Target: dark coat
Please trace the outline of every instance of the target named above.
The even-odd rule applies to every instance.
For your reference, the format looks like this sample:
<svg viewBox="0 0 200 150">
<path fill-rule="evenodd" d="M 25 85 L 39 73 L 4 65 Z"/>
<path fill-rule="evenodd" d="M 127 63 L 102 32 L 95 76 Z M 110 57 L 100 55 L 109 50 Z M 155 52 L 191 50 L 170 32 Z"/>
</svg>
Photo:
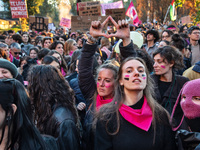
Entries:
<svg viewBox="0 0 200 150">
<path fill-rule="evenodd" d="M 171 114 L 173 107 L 174 106 L 180 91 L 185 83 L 190 80 L 187 78 L 182 76 L 176 75 L 173 74 L 172 81 L 167 91 L 164 94 L 162 99 L 161 96 L 160 92 L 158 88 L 158 84 L 160 76 L 154 74 L 152 75 L 151 76 L 154 82 L 155 92 L 155 96 L 156 96 L 155 98 L 158 102 L 160 104 L 165 108 L 166 108 L 169 113 Z"/>
<path fill-rule="evenodd" d="M 116 121 L 116 117 L 114 115 L 108 123 L 107 129 L 106 126 L 106 122 L 108 121 L 103 121 L 99 120 L 97 123 L 95 137 L 95 150 L 176 150 L 175 140 L 174 136 L 175 137 L 174 133 L 171 129 L 169 122 L 167 123 L 168 118 L 166 114 L 162 113 L 160 113 L 160 118 L 161 118 L 166 121 L 164 122 L 156 122 L 156 132 L 151 124 L 150 130 L 146 131 L 145 131 L 141 129 L 130 123 L 126 120 L 119 113 L 120 127 L 118 133 L 114 135 L 110 135 L 108 132 L 112 133 L 116 131 L 116 127 L 115 127 L 117 123 Z M 154 135 L 155 137 L 155 142 L 154 139 Z"/>
<path fill-rule="evenodd" d="M 182 130 L 177 131 L 176 138 L 178 146 L 178 150 L 200 150 L 200 133 L 198 132 L 191 132 L 186 130 L 180 129 Z"/>
<path fill-rule="evenodd" d="M 60 150 L 79 150 L 80 148 L 80 144 L 79 133 L 75 123 L 75 120 L 72 113 L 69 109 L 66 108 L 61 106 L 61 107 L 56 108 L 52 117 L 54 117 L 55 118 L 57 122 L 55 123 L 57 127 L 55 131 L 54 132 L 53 131 L 51 136 L 57 138 L 58 144 L 60 148 Z M 48 119 L 51 120 L 51 119 L 52 118 Z"/>
<path fill-rule="evenodd" d="M 86 101 L 86 110 L 87 110 L 83 126 L 82 148 L 84 150 L 92 150 L 94 147 L 94 135 L 92 129 L 93 116 L 94 112 L 91 106 L 93 105 L 93 100 L 94 94 L 96 91 L 96 83 L 93 74 L 93 58 L 95 53 L 96 47 L 97 49 L 97 44 L 93 45 L 84 44 L 82 50 L 81 57 L 79 60 L 79 73 L 78 77 L 79 81 L 79 86 L 84 97 Z"/>
</svg>

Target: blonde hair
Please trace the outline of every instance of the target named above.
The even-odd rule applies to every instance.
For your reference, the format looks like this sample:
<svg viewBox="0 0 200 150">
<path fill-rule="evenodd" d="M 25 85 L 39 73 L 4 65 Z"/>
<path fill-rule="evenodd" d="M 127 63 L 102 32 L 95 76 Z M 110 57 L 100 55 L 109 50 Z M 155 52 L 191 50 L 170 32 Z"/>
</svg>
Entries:
<svg viewBox="0 0 200 150">
<path fill-rule="evenodd" d="M 64 51 L 65 55 L 69 55 L 71 48 L 72 50 L 73 43 L 76 41 L 73 39 L 69 39 L 65 42 L 64 47 Z"/>
</svg>

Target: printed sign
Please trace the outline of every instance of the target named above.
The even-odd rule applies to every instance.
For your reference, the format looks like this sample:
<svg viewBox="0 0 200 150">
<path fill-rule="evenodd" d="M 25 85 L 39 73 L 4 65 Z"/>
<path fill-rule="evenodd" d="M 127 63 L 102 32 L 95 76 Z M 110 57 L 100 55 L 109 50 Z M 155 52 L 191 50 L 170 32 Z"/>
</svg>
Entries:
<svg viewBox="0 0 200 150">
<path fill-rule="evenodd" d="M 60 26 L 62 26 L 70 28 L 71 26 L 71 20 L 66 18 L 62 18 L 60 22 Z"/>
<path fill-rule="evenodd" d="M 92 2 L 92 1 L 90 2 L 79 2 L 78 5 L 79 16 L 101 16 L 101 6 L 99 1 Z"/>
<path fill-rule="evenodd" d="M 26 1 L 27 0 L 10 0 L 10 6 L 11 10 L 12 18 L 28 18 L 27 8 Z"/>
<path fill-rule="evenodd" d="M 89 31 L 89 29 L 91 25 L 91 21 L 93 21 L 98 20 L 102 22 L 108 17 L 104 16 L 97 16 L 99 17 L 95 16 L 71 16 L 71 31 L 74 32 L 77 30 L 79 30 L 85 33 L 85 32 Z"/>
<path fill-rule="evenodd" d="M 118 1 L 118 2 L 111 3 L 107 3 L 101 4 L 101 7 L 102 15 L 105 15 L 106 9 L 112 9 L 119 8 L 123 8 L 123 2 L 122 1 Z"/>
<path fill-rule="evenodd" d="M 181 20 L 182 24 L 187 24 L 192 22 L 190 16 L 185 16 L 180 18 L 182 19 Z"/>
<path fill-rule="evenodd" d="M 108 15 L 112 16 L 113 20 L 114 19 L 117 23 L 119 19 L 120 20 L 125 19 L 125 8 L 120 8 L 118 9 L 106 9 L 106 16 L 110 16 Z M 110 25 L 108 26 L 112 25 L 111 21 L 110 20 L 108 25 Z"/>
</svg>

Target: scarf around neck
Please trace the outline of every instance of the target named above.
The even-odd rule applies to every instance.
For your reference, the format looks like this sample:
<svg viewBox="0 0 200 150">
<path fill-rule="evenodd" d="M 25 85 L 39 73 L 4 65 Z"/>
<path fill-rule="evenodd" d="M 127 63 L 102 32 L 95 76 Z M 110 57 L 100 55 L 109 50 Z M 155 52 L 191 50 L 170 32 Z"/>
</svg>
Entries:
<svg viewBox="0 0 200 150">
<path fill-rule="evenodd" d="M 100 108 L 105 104 L 109 103 L 114 99 L 112 98 L 113 99 L 108 99 L 104 100 L 103 97 L 102 97 L 98 94 L 96 98 L 96 109 L 98 112 Z"/>
<path fill-rule="evenodd" d="M 147 102 L 145 95 L 144 97 L 144 102 L 141 109 L 134 109 L 126 105 L 122 104 L 122 105 L 119 109 L 119 111 L 123 118 L 132 124 L 141 129 L 145 131 L 148 131 L 151 125 L 153 117 L 151 108 L 150 107 Z"/>
</svg>

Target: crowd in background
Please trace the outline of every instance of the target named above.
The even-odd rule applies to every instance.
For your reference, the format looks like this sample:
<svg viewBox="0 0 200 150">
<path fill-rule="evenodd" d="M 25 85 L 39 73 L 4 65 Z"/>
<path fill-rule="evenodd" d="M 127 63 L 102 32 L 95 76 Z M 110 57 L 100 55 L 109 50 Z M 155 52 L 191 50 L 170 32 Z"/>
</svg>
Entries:
<svg viewBox="0 0 200 150">
<path fill-rule="evenodd" d="M 200 94 L 199 90 L 200 84 L 200 28 L 196 26 L 181 25 L 177 26 L 171 25 L 162 27 L 141 25 L 137 27 L 129 26 L 125 19 L 116 23 L 110 16 L 104 22 L 92 21 L 90 31 L 84 33 L 79 30 L 75 32 L 67 31 L 62 28 L 47 32 L 15 32 L 11 30 L 3 32 L 0 37 L 0 149 L 61 149 L 74 150 L 78 149 L 89 150 L 95 149 L 99 150 L 114 149 L 159 149 L 167 150 L 180 149 L 200 149 Z M 138 31 L 142 36 L 144 42 L 140 48 L 130 37 L 130 31 Z M 106 24 L 110 19 L 114 26 L 105 31 Z M 118 39 L 123 39 L 119 46 L 120 51 L 116 51 Z"/>
</svg>

